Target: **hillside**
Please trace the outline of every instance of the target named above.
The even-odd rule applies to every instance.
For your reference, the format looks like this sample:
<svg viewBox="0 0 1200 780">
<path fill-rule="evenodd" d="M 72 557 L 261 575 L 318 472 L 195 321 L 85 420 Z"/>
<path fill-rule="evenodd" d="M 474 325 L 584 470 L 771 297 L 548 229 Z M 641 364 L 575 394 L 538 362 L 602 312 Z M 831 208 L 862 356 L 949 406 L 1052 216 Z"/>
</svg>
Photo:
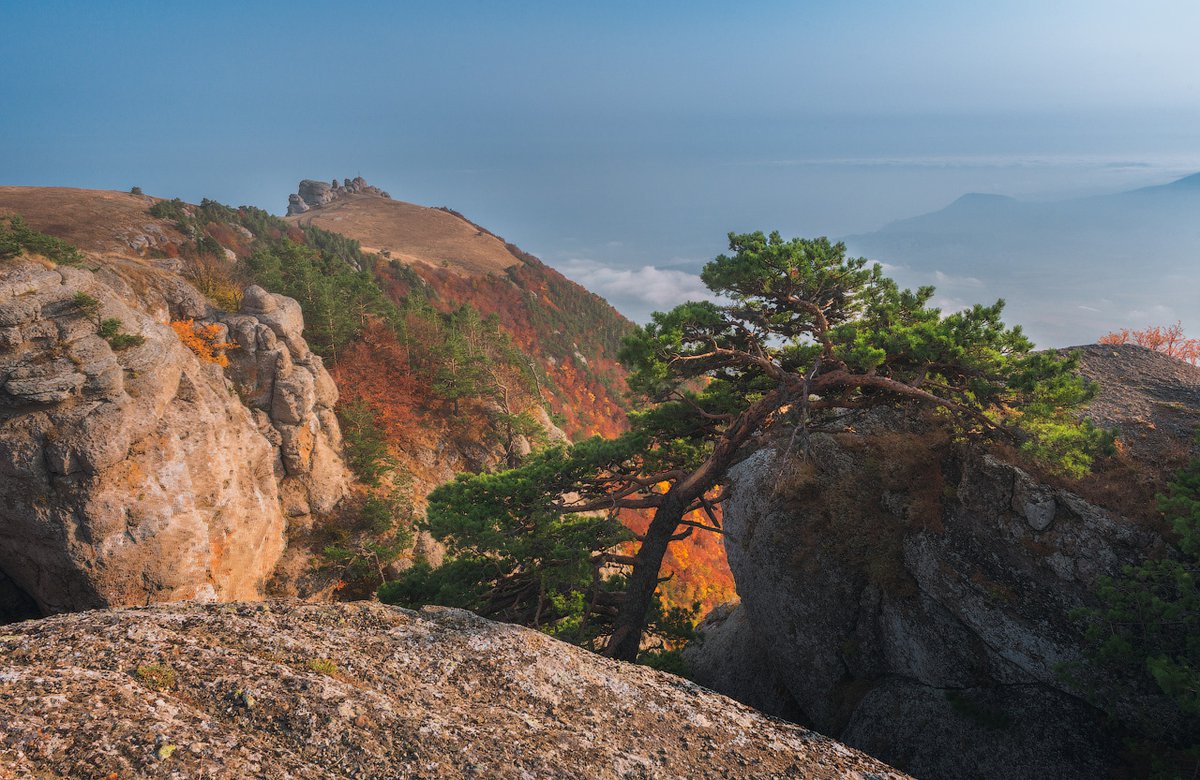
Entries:
<svg viewBox="0 0 1200 780">
<path fill-rule="evenodd" d="M 451 212 L 389 200 L 364 183 L 360 192 L 345 192 L 284 221 L 255 209 L 232 209 L 207 201 L 199 206 L 108 191 L 28 187 L 0 187 L 0 213 L 21 214 L 33 228 L 72 241 L 108 263 L 143 265 L 186 276 L 223 307 L 236 309 L 244 284 L 257 280 L 275 292 L 282 279 L 276 271 L 246 279 L 248 262 L 263 243 L 325 241 L 339 270 L 313 268 L 327 286 L 321 297 L 305 303 L 306 335 L 327 364 L 341 394 L 339 410 L 363 408 L 385 435 L 406 497 L 419 512 L 426 492 L 460 472 L 496 468 L 506 457 L 493 399 L 450 403 L 436 392 L 429 360 L 440 360 L 450 333 L 419 308 L 421 304 L 447 316 L 464 305 L 496 318 L 535 374 L 531 391 L 513 376 L 509 382 L 512 408 L 533 410 L 549 436 L 615 435 L 624 426 L 624 374 L 615 357 L 620 338 L 632 326 L 604 301 L 527 254 Z M 679 573 L 667 586 L 670 603 L 688 604 L 699 599 L 706 609 L 734 595 L 720 540 L 700 533 L 674 554 L 667 570 Z M 310 237 L 304 227 L 331 226 L 369 247 L 378 242 L 391 257 L 368 253 L 332 234 Z M 388 301 L 374 300 L 355 273 L 361 265 Z M 295 296 L 311 288 L 313 282 L 296 279 L 285 293 Z M 296 259 L 281 258 L 283 274 L 296 273 Z M 321 548 L 332 541 L 320 535 L 304 543 Z M 331 330 L 322 323 L 335 315 L 345 321 Z M 220 256 L 203 254 L 201 244 L 214 246 Z M 348 316 L 356 306 L 364 311 L 361 319 Z M 159 218 L 148 212 L 155 203 Z"/>
<path fill-rule="evenodd" d="M 373 193 L 348 191 L 340 187 L 324 202 L 315 199 L 304 212 L 284 218 L 296 226 L 316 226 L 357 240 L 365 251 L 388 260 L 376 272 L 390 296 L 397 300 L 413 292 L 411 276 L 401 273 L 398 265 L 415 272 L 432 293 L 433 304 L 446 312 L 467 304 L 486 316 L 495 314 L 521 349 L 538 361 L 547 377 L 552 411 L 563 416 L 563 428 L 569 435 L 612 434 L 621 428 L 623 416 L 623 373 L 615 358 L 620 339 L 632 325 L 601 299 L 515 247 L 451 211 L 420 206 Z M 303 194 L 315 183 L 307 180 L 300 185 Z"/>
<path fill-rule="evenodd" d="M 1005 297 L 1010 320 L 1023 323 L 1032 337 L 1044 347 L 1090 342 L 1117 327 L 1139 327 L 1182 319 L 1186 323 L 1200 323 L 1200 308 L 1191 292 L 1192 273 L 1200 250 L 1200 231 L 1196 226 L 1196 214 L 1200 212 L 1200 174 L 1162 185 L 1106 195 L 1042 202 L 978 193 L 965 195 L 941 210 L 896 221 L 873 232 L 845 238 L 850 252 L 896 266 L 895 275 L 907 285 L 934 284 L 950 308 L 985 298 Z"/>
<path fill-rule="evenodd" d="M 181 244 L 186 239 L 170 221 L 151 217 L 146 209 L 158 199 L 121 192 L 55 187 L 0 186 L 0 214 L 11 213 L 19 214 L 36 230 L 64 239 L 86 251 L 121 254 L 140 253 L 152 248 Z"/>
<path fill-rule="evenodd" d="M 397 300 L 412 291 L 411 282 L 397 272 L 396 262 L 415 272 L 435 295 L 434 304 L 445 311 L 467 304 L 485 315 L 495 315 L 523 352 L 536 360 L 547 378 L 546 393 L 565 433 L 575 438 L 593 434 L 613 436 L 624 427 L 624 371 L 615 359 L 619 341 L 632 325 L 603 300 L 535 258 L 455 212 L 405 203 L 376 193 L 352 192 L 341 186 L 307 204 L 307 210 L 285 218 L 290 224 L 318 226 L 358 240 L 366 251 L 378 252 L 390 261 L 376 270 L 385 290 Z M 404 427 L 412 413 L 400 408 L 410 383 L 396 367 L 396 348 L 384 334 L 374 333 L 375 338 L 354 348 L 333 371 L 347 398 L 363 397 L 380 406 L 395 439 L 413 440 L 415 432 Z M 719 538 L 700 533 L 671 552 L 666 571 L 679 573 L 666 587 L 670 603 L 689 604 L 697 599 L 708 609 L 734 593 Z M 293 203 L 318 183 L 305 181 Z M 630 517 L 630 525 L 639 530 L 643 521 Z"/>
<path fill-rule="evenodd" d="M 364 250 L 408 263 L 450 268 L 465 275 L 499 274 L 519 262 L 498 238 L 446 211 L 383 198 L 370 194 L 351 194 L 286 219 L 302 225 L 311 224 L 358 239 Z"/>
</svg>

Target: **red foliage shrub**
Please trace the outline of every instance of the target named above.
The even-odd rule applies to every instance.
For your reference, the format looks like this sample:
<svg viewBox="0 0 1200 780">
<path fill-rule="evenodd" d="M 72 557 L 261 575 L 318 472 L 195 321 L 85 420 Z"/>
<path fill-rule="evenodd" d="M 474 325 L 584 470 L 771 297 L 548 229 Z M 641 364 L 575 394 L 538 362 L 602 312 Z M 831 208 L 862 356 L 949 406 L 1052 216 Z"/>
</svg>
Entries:
<svg viewBox="0 0 1200 780">
<path fill-rule="evenodd" d="M 1097 343 L 1119 345 L 1131 343 L 1151 349 L 1193 364 L 1200 364 L 1200 339 L 1185 337 L 1180 321 L 1170 326 L 1156 326 L 1138 330 L 1124 329 L 1107 334 L 1098 339 Z"/>
</svg>

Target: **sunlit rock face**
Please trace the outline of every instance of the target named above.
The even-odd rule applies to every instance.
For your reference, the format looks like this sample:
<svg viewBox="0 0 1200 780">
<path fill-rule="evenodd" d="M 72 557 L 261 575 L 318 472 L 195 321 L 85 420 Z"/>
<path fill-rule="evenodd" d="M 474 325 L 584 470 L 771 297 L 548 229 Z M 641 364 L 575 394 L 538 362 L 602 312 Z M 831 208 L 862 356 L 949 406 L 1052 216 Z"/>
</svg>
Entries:
<svg viewBox="0 0 1200 780">
<path fill-rule="evenodd" d="M 0 564 L 9 619 L 28 615 L 30 602 L 43 614 L 108 606 L 186 599 L 225 600 L 258 598 L 284 548 L 286 525 L 332 507 L 346 493 L 347 475 L 338 453 L 340 438 L 331 409 L 337 394 L 326 371 L 304 345 L 296 302 L 259 291 L 247 296 L 247 308 L 223 325 L 203 298 L 176 274 L 123 260 L 91 271 L 29 259 L 10 262 L 0 272 L 0 504 Z M 187 318 L 215 323 L 238 344 L 229 374 L 185 348 L 167 321 Z M 251 385 L 270 396 L 265 410 L 239 397 L 238 380 L 250 381 L 250 363 L 260 366 Z M 105 320 L 120 322 L 113 335 L 99 332 Z"/>
</svg>

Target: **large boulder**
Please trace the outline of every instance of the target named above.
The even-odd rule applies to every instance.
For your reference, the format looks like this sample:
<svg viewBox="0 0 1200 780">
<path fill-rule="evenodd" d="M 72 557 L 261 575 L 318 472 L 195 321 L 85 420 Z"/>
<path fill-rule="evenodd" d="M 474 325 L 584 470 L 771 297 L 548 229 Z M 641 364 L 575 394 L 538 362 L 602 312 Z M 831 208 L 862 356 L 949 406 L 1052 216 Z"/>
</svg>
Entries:
<svg viewBox="0 0 1200 780">
<path fill-rule="evenodd" d="M 876 414 L 855 419 L 844 432 L 814 434 L 807 453 L 768 443 L 731 470 L 729 499 L 724 503 L 725 545 L 742 604 L 715 612 L 701 627 L 701 641 L 685 653 L 697 680 L 733 697 L 828 734 L 923 778 L 1088 778 L 1104 775 L 1122 761 L 1105 719 L 1079 692 L 1104 678 L 1086 663 L 1080 626 L 1071 613 L 1094 603 L 1098 578 L 1114 575 L 1163 543 L 1151 524 L 1099 504 L 1145 511 L 1167 457 L 1186 457 L 1200 402 L 1200 369 L 1137 347 L 1090 347 L 1083 350 L 1082 371 L 1102 384 L 1090 414 L 1120 431 L 1133 460 L 1114 474 L 1085 480 L 1074 491 L 980 448 L 951 442 L 918 416 Z M 1149 695 L 1112 703 L 1124 717 L 1161 711 L 1164 728 L 1171 728 L 1164 701 Z M 1076 683 L 1067 683 L 1063 669 L 1072 668 Z"/>
<path fill-rule="evenodd" d="M 303 202 L 311 207 L 323 205 L 331 201 L 334 197 L 332 186 L 328 182 L 313 180 L 303 180 L 299 183 L 298 194 Z"/>
<path fill-rule="evenodd" d="M 0 274 L 0 496 L 0 622 L 41 613 L 184 599 L 258 599 L 281 557 L 288 525 L 309 526 L 314 515 L 331 511 L 349 491 L 350 476 L 340 456 L 341 437 L 334 411 L 338 391 L 321 361 L 304 343 L 301 311 L 296 301 L 251 287 L 239 314 L 221 316 L 177 273 L 107 258 L 92 271 L 24 260 L 7 263 Z M 218 326 L 220 340 L 233 339 L 228 369 L 204 360 L 185 347 L 168 321 L 186 319 Z M 119 320 L 117 337 L 104 338 L 98 331 L 102 320 Z"/>
<path fill-rule="evenodd" d="M 20 777 L 561 778 L 810 778 L 814 780 L 899 780 L 906 776 L 818 734 L 770 718 L 674 676 L 606 659 L 532 630 L 490 622 L 459 610 L 431 609 L 416 613 L 372 603 L 325 605 L 273 602 L 250 605 L 179 604 L 61 616 L 9 626 L 0 638 L 0 762 Z"/>
<path fill-rule="evenodd" d="M 0 363 L 0 565 L 7 581 L 46 613 L 174 599 L 254 599 L 283 550 L 285 525 L 273 465 L 274 451 L 217 366 L 201 362 L 183 346 L 173 330 L 136 307 L 134 297 L 121 295 L 92 272 L 17 260 L 0 271 L 0 311 L 6 324 Z M 118 339 L 98 336 L 99 321 L 119 320 Z"/>
<path fill-rule="evenodd" d="M 341 184 L 336 178 L 329 182 L 305 179 L 298 184 L 298 192 L 290 195 L 287 211 L 288 216 L 301 214 L 348 196 L 363 194 L 389 199 L 390 195 L 386 192 L 369 184 L 360 176 L 353 179 L 345 178 Z"/>
</svg>

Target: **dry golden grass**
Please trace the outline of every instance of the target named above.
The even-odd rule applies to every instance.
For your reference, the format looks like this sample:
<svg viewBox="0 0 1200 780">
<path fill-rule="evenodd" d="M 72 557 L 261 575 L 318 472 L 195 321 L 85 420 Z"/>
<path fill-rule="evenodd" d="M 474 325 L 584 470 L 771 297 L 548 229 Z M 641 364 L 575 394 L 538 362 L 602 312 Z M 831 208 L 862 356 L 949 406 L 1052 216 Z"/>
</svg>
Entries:
<svg viewBox="0 0 1200 780">
<path fill-rule="evenodd" d="M 468 275 L 497 274 L 518 262 L 497 237 L 446 211 L 366 194 L 348 195 L 303 214 L 287 217 L 288 221 L 302 225 L 312 225 L 357 239 L 367 251 L 380 253 L 409 264 L 419 263 L 435 267 L 445 267 Z"/>
<path fill-rule="evenodd" d="M 145 232 L 145 225 L 157 225 L 167 237 L 181 243 L 184 239 L 170 221 L 153 218 L 146 211 L 158 199 L 114 191 L 51 187 L 0 186 L 0 213 L 13 213 L 22 216 L 33 229 L 66 240 L 86 251 L 129 255 L 133 253 L 127 242 L 129 236 Z"/>
</svg>

